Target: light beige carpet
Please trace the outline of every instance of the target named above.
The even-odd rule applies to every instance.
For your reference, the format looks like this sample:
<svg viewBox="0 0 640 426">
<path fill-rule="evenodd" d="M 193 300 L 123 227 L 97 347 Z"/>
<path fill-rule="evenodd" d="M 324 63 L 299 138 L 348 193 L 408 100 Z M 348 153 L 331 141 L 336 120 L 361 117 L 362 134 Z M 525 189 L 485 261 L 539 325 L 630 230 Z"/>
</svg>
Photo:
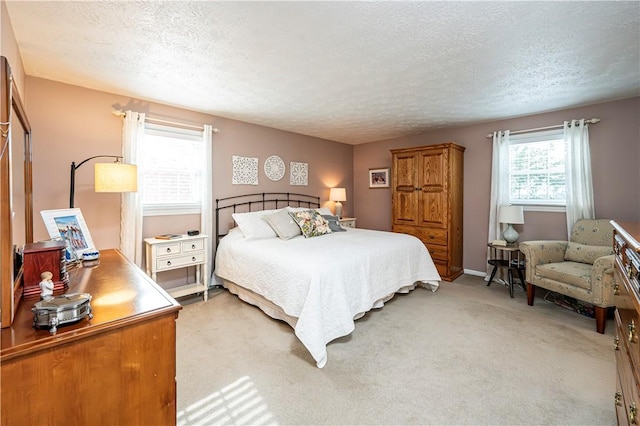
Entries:
<svg viewBox="0 0 640 426">
<path fill-rule="evenodd" d="M 177 371 L 178 425 L 250 424 L 308 425 L 443 424 L 537 424 L 603 425 L 616 423 L 613 399 L 615 388 L 615 365 L 613 347 L 614 322 L 608 319 L 606 335 L 595 333 L 595 321 L 537 298 L 535 307 L 526 306 L 526 294 L 519 288 L 514 299 L 510 298 L 507 288 L 498 284 L 486 287 L 482 278 L 465 275 L 452 283 L 444 282 L 436 293 L 420 288 L 407 295 L 398 295 L 382 309 L 371 312 L 357 322 L 354 333 L 329 344 L 326 367 L 320 370 L 288 325 L 274 320 L 225 291 L 211 292 L 209 301 L 187 300 L 178 320 Z"/>
</svg>

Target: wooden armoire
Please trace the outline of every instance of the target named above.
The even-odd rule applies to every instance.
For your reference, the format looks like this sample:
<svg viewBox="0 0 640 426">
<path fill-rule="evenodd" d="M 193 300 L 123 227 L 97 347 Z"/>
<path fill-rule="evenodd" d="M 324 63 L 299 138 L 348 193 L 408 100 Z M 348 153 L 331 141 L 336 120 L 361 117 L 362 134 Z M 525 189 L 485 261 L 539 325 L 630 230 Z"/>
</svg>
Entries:
<svg viewBox="0 0 640 426">
<path fill-rule="evenodd" d="M 452 281 L 463 273 L 463 156 L 465 148 L 453 143 L 444 143 L 435 145 L 391 150 L 392 156 L 392 231 L 413 235 L 420 239 L 426 246 L 442 279 L 446 281 Z"/>
</svg>

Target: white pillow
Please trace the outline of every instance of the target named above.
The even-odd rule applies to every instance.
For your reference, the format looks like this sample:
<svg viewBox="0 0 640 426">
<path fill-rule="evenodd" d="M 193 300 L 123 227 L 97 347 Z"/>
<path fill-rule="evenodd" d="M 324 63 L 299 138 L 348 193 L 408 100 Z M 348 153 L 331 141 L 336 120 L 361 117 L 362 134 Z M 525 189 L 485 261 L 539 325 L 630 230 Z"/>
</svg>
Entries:
<svg viewBox="0 0 640 426">
<path fill-rule="evenodd" d="M 268 210 L 240 213 L 234 213 L 231 215 L 247 240 L 254 240 L 272 238 L 277 238 L 276 234 L 269 224 L 263 219 L 263 216 L 275 213 L 283 209 L 279 209 L 275 210 Z"/>
</svg>

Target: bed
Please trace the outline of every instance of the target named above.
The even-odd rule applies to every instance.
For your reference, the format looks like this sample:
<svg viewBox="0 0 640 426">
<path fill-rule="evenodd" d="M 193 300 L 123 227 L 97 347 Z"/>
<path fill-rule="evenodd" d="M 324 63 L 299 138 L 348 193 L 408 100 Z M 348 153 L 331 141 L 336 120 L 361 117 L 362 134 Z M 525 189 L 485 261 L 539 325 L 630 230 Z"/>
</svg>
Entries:
<svg viewBox="0 0 640 426">
<path fill-rule="evenodd" d="M 420 286 L 435 292 L 439 285 L 440 277 L 428 252 L 420 240 L 410 235 L 380 231 L 350 228 L 345 231 L 331 231 L 311 237 L 295 235 L 284 238 L 272 223 L 275 216 L 285 220 L 292 211 L 299 216 L 314 217 L 331 212 L 320 208 L 319 201 L 303 201 L 303 206 L 298 198 L 302 194 L 286 194 L 286 199 L 269 208 L 257 210 L 255 202 L 250 205 L 247 212 L 238 213 L 238 207 L 247 205 L 241 201 L 232 203 L 229 207 L 216 206 L 216 223 L 220 222 L 220 209 L 233 208 L 233 219 L 238 226 L 232 228 L 223 236 L 217 231 L 219 237 L 215 257 L 215 272 L 228 290 L 246 302 L 257 306 L 273 318 L 287 322 L 315 360 L 317 367 L 323 368 L 327 361 L 327 344 L 337 338 L 350 334 L 355 328 L 354 321 L 372 309 L 380 308 L 397 293 L 407 293 Z M 238 201 L 236 196 L 224 200 Z M 294 231 L 289 220 L 288 229 Z M 269 194 L 256 194 L 265 197 Z"/>
</svg>

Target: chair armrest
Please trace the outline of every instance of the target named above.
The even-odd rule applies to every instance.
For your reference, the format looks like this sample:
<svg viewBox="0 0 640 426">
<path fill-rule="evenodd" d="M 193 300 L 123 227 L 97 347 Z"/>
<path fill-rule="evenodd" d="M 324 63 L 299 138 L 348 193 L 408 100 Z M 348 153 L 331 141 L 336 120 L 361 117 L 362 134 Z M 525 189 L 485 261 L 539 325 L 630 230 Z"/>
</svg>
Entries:
<svg viewBox="0 0 640 426">
<path fill-rule="evenodd" d="M 597 258 L 593 265 L 592 272 L 592 283 L 600 283 L 610 285 L 614 273 L 615 255 L 608 255 Z"/>
<path fill-rule="evenodd" d="M 528 283 L 533 283 L 537 264 L 538 265 L 552 263 L 563 262 L 566 249 L 568 245 L 568 241 L 561 241 L 542 240 L 538 241 L 528 241 L 520 243 L 519 248 L 525 258 L 525 278 Z"/>
<path fill-rule="evenodd" d="M 526 241 L 519 244 L 519 250 L 522 252 L 526 259 L 526 264 L 527 268 L 542 264 L 555 263 L 564 261 L 564 257 L 568 243 L 567 241 Z"/>
<path fill-rule="evenodd" d="M 614 273 L 615 255 L 606 255 L 596 259 L 591 270 L 591 275 L 593 298 L 593 304 L 600 306 L 612 306 L 615 304 L 614 299 L 613 279 Z"/>
</svg>

